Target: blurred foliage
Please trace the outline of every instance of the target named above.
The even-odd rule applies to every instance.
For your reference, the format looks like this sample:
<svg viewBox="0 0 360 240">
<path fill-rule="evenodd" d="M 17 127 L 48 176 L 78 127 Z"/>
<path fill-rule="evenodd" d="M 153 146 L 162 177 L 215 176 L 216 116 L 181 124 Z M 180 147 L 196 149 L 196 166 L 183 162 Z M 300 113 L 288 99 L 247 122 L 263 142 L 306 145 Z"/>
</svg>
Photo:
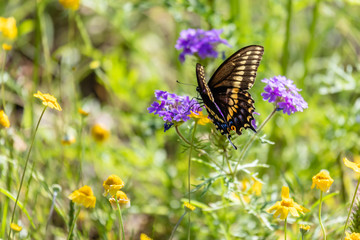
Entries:
<svg viewBox="0 0 360 240">
<path fill-rule="evenodd" d="M 188 57 L 183 65 L 178 60 L 179 52 L 174 47 L 180 31 L 188 28 L 223 29 L 222 38 L 228 40 L 232 47 L 219 46 L 218 50 L 227 56 L 244 46 L 254 44 L 264 45 L 265 51 L 254 86 L 250 91 L 255 101 L 257 121 L 261 123 L 274 107 L 263 101 L 260 95 L 264 87 L 261 79 L 283 74 L 296 83 L 310 107 L 303 112 L 289 116 L 278 113 L 268 124 L 260 135 L 268 141 L 257 140 L 247 154 L 238 175 L 239 181 L 254 177 L 264 182 L 261 196 L 252 195 L 246 208 L 231 199 L 229 190 L 235 188 L 240 182 L 231 182 L 221 168 L 225 163 L 224 156 L 231 162 L 236 162 L 239 156 L 212 125 L 198 127 L 195 143 L 198 148 L 193 155 L 191 181 L 197 191 L 193 193 L 193 204 L 199 208 L 191 215 L 191 236 L 196 239 L 275 239 L 282 236 L 281 226 L 264 210 L 280 199 L 281 186 L 288 185 L 292 196 L 302 205 L 309 207 L 318 200 L 318 192 L 310 191 L 311 177 L 323 169 L 328 169 L 335 181 L 330 191 L 338 192 L 327 199 L 323 207 L 323 221 L 331 239 L 339 239 L 346 218 L 349 196 L 353 193 L 356 176 L 342 165 L 342 156 L 359 162 L 360 79 L 360 6 L 357 1 L 331 0 L 277 0 L 271 1 L 251 0 L 124 1 L 82 0 L 79 11 L 73 12 L 64 9 L 57 1 L 6 0 L 0 4 L 0 16 L 16 18 L 19 34 L 12 51 L 8 53 L 5 65 L 6 109 L 13 127 L 6 133 L 14 139 L 14 149 L 5 146 L 5 131 L 2 131 L 0 165 L 1 189 L 6 189 L 15 197 L 33 127 L 43 107 L 31 95 L 38 90 L 50 93 L 57 97 L 64 112 L 47 111 L 41 124 L 31 157 L 32 176 L 28 170 L 20 200 L 27 210 L 36 227 L 32 227 L 28 218 L 21 210 L 17 215 L 26 231 L 29 239 L 53 239 L 67 236 L 69 204 L 68 195 L 80 186 L 77 177 L 79 165 L 79 133 L 81 118 L 77 108 L 87 109 L 90 113 L 86 119 L 81 141 L 84 147 L 83 178 L 81 184 L 91 185 L 98 200 L 96 208 L 91 211 L 80 211 L 77 236 L 86 239 L 116 239 L 116 216 L 106 198 L 102 197 L 102 182 L 111 174 L 117 174 L 126 182 L 125 190 L 131 200 L 131 208 L 124 211 L 125 226 L 128 239 L 138 239 L 142 231 L 155 239 L 167 239 L 183 211 L 182 202 L 187 196 L 187 169 L 188 147 L 181 142 L 174 129 L 163 133 L 163 122 L 146 110 L 153 100 L 154 91 L 160 89 L 196 97 L 195 87 L 177 84 L 176 80 L 196 86 L 195 67 L 197 57 Z M 110 129 L 111 137 L 101 145 L 91 138 L 90 129 L 95 123 L 102 123 Z M 319 239 L 320 230 L 317 221 L 315 204 L 310 213 L 300 221 L 309 223 L 312 227 L 307 239 Z M 63 188 L 57 197 L 56 209 L 45 236 L 45 228 L 52 200 L 52 184 L 58 184 Z M 206 67 L 208 79 L 224 59 L 200 60 Z M 295 239 L 300 235 L 295 219 L 290 218 L 288 238 Z M 69 146 L 60 145 L 62 139 L 69 131 L 76 135 L 76 143 Z M 187 224 L 184 219 L 177 231 L 176 239 L 187 239 Z M 235 136 L 234 143 L 240 148 L 252 134 L 248 131 L 241 136 Z M 188 140 L 191 136 L 193 122 L 179 127 Z M 6 194 L 1 194 L 1 217 L 6 210 Z M 92 61 L 99 61 L 99 68 L 88 67 Z M 10 171 L 12 179 L 6 179 Z"/>
</svg>

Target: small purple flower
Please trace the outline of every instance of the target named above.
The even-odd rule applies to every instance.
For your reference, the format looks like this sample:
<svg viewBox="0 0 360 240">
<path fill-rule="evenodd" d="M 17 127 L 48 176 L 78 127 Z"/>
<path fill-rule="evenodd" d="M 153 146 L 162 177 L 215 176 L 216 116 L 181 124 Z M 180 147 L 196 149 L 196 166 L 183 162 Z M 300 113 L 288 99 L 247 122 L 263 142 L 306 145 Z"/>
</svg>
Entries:
<svg viewBox="0 0 360 240">
<path fill-rule="evenodd" d="M 148 109 L 149 113 L 153 113 L 162 117 L 165 122 L 164 127 L 164 132 L 171 128 L 172 124 L 173 126 L 175 122 L 184 122 L 190 119 L 189 115 L 193 112 L 201 111 L 201 107 L 195 99 L 191 99 L 187 96 L 180 96 L 163 91 L 157 90 L 155 92 L 155 96 L 158 101 L 153 102 Z"/>
<path fill-rule="evenodd" d="M 285 76 L 276 76 L 269 79 L 264 79 L 261 81 L 267 84 L 264 89 L 266 91 L 261 94 L 264 100 L 266 100 L 271 103 L 275 102 L 279 110 L 281 110 L 289 115 L 298 111 L 302 112 L 302 110 L 308 108 L 308 104 L 298 92 L 302 91 L 296 87 L 292 80 L 287 79 Z"/>
<path fill-rule="evenodd" d="M 251 121 L 252 126 L 256 129 L 257 129 L 257 126 L 255 118 Z M 253 114 L 256 115 L 254 114 L 259 115 L 260 115 L 260 113 L 254 111 Z"/>
<path fill-rule="evenodd" d="M 179 56 L 179 60 L 183 63 L 186 55 L 192 55 L 197 53 L 199 57 L 203 59 L 209 57 L 217 58 L 218 53 L 214 48 L 219 44 L 224 44 L 230 47 L 230 46 L 226 40 L 220 38 L 220 34 L 222 33 L 222 30 L 217 30 L 215 29 L 207 31 L 200 29 L 188 29 L 180 32 L 180 36 L 177 41 L 175 48 L 178 50 L 184 50 Z"/>
</svg>

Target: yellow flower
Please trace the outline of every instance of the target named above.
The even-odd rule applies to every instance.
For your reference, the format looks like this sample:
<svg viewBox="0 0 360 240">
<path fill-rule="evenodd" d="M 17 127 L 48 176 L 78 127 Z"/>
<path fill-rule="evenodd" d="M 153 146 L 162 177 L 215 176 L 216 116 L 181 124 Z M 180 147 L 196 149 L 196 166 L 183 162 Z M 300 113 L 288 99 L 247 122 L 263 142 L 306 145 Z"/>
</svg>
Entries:
<svg viewBox="0 0 360 240">
<path fill-rule="evenodd" d="M 0 125 L 5 128 L 9 128 L 10 127 L 10 123 L 8 117 L 3 110 L 0 110 Z"/>
<path fill-rule="evenodd" d="M 187 115 L 191 118 L 194 118 L 198 123 L 198 124 L 202 125 L 206 125 L 206 124 L 211 122 L 212 121 L 208 118 L 209 117 L 202 114 L 204 113 L 200 112 L 194 113 L 192 111 L 190 115 Z"/>
<path fill-rule="evenodd" d="M 112 174 L 103 182 L 103 186 L 105 190 L 104 195 L 104 196 L 108 195 L 106 194 L 115 195 L 117 191 L 119 191 L 124 186 L 124 182 L 121 179 L 121 178 L 114 174 Z"/>
<path fill-rule="evenodd" d="M 186 210 L 187 209 L 191 211 L 193 211 L 197 208 L 188 202 L 184 202 L 184 206 Z"/>
<path fill-rule="evenodd" d="M 103 142 L 108 139 L 109 135 L 110 137 L 110 133 L 107 129 L 103 128 L 100 124 L 96 124 L 92 127 L 91 132 L 91 133 L 94 139 L 98 142 Z"/>
<path fill-rule="evenodd" d="M 74 10 L 74 11 L 78 9 L 80 4 L 80 0 L 59 0 L 59 2 L 64 8 Z"/>
<path fill-rule="evenodd" d="M 96 60 L 92 61 L 89 65 L 90 69 L 95 69 L 99 67 L 100 66 L 100 62 Z"/>
<path fill-rule="evenodd" d="M 8 44 L 4 43 L 2 45 L 2 49 L 6 51 L 10 51 L 12 48 L 12 46 Z"/>
<path fill-rule="evenodd" d="M 96 203 L 96 198 L 93 194 L 92 188 L 86 185 L 80 188 L 81 189 L 76 190 L 67 197 L 75 203 L 80 204 L 87 208 L 92 207 L 90 208 L 94 208 Z"/>
<path fill-rule="evenodd" d="M 143 233 L 141 233 L 140 238 L 140 240 L 152 240 L 152 238 L 151 238 L 145 234 Z"/>
<path fill-rule="evenodd" d="M 330 176 L 329 172 L 325 170 L 323 170 L 319 172 L 319 173 L 312 177 L 312 184 L 311 188 L 312 190 L 315 186 L 319 189 L 324 192 L 327 192 L 334 181 Z"/>
<path fill-rule="evenodd" d="M 360 164 L 355 163 L 350 161 L 345 157 L 344 156 L 343 161 L 345 165 L 346 166 L 354 170 L 355 172 L 360 173 Z"/>
<path fill-rule="evenodd" d="M 259 181 L 255 179 L 254 178 L 254 183 L 251 190 L 252 193 L 255 193 L 256 196 L 260 196 L 261 194 L 262 187 L 262 183 Z"/>
<path fill-rule="evenodd" d="M 22 229 L 22 227 L 14 223 L 11 223 L 10 227 L 12 227 L 10 228 L 17 232 L 20 232 Z"/>
<path fill-rule="evenodd" d="M 118 209 L 116 201 L 117 198 L 117 200 L 121 208 L 126 207 L 124 208 L 129 208 L 130 206 L 130 200 L 125 193 L 121 191 L 117 191 L 116 193 L 116 199 L 115 199 L 115 195 L 111 198 L 109 199 L 109 203 L 110 201 L 112 207 L 114 210 Z"/>
<path fill-rule="evenodd" d="M 81 115 L 86 116 L 90 115 L 89 114 L 89 112 L 84 110 L 85 109 L 79 108 L 78 111 Z"/>
<path fill-rule="evenodd" d="M 57 99 L 53 96 L 49 94 L 44 94 L 39 91 L 37 93 L 33 95 L 33 96 L 42 100 L 43 105 L 44 105 L 53 109 L 55 109 L 59 111 L 62 111 L 62 109 L 60 105 L 58 104 Z"/>
<path fill-rule="evenodd" d="M 7 18 L 1 17 L 0 17 L 0 31 L 4 37 L 12 40 L 16 38 L 17 36 L 18 30 L 17 32 L 16 21 L 14 17 Z"/>
<path fill-rule="evenodd" d="M 275 218 L 279 216 L 281 220 L 285 220 L 287 218 L 289 211 L 291 215 L 295 217 L 299 217 L 299 213 L 304 214 L 304 213 L 309 211 L 309 210 L 298 204 L 291 198 L 289 196 L 289 188 L 284 186 L 283 185 L 281 194 L 282 198 L 282 201 L 278 201 L 275 205 L 266 210 L 269 214 L 275 210 L 274 217 Z"/>
<path fill-rule="evenodd" d="M 64 145 L 70 145 L 76 142 L 76 141 L 75 137 L 70 135 L 66 134 L 61 141 L 61 144 Z"/>
<path fill-rule="evenodd" d="M 344 240 L 360 240 L 360 233 L 354 233 L 348 234 L 350 233 L 346 232 L 346 236 Z"/>
<path fill-rule="evenodd" d="M 308 225 L 300 224 L 300 232 L 303 234 L 307 233 L 310 229 L 310 226 Z"/>
</svg>

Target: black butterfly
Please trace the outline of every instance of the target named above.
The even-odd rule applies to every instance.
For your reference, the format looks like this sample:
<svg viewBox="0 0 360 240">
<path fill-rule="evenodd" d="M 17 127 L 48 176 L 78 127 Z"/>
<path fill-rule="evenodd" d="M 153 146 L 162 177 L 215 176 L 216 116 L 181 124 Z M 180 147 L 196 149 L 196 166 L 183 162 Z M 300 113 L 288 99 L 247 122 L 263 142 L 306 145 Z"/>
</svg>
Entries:
<svg viewBox="0 0 360 240">
<path fill-rule="evenodd" d="M 236 131 L 238 135 L 242 134 L 242 128 L 249 128 L 255 132 L 257 132 L 250 122 L 254 119 L 253 114 L 255 109 L 254 105 L 254 101 L 248 91 L 253 85 L 256 77 L 256 73 L 264 51 L 263 46 L 253 45 L 240 49 L 222 63 L 212 76 L 208 83 L 206 83 L 204 67 L 197 62 L 196 71 L 198 84 L 197 91 L 199 92 L 210 118 L 223 135 L 227 133 L 227 137 L 234 148 L 237 149 L 235 145 L 230 141 L 230 130 Z"/>
</svg>

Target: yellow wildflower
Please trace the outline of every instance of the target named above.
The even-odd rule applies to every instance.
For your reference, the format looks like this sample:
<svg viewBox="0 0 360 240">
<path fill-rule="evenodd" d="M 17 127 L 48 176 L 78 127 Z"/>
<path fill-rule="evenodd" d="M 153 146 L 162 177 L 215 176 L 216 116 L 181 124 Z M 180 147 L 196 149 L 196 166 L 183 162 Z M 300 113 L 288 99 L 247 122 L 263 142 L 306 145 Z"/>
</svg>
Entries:
<svg viewBox="0 0 360 240">
<path fill-rule="evenodd" d="M 276 204 L 268 209 L 267 212 L 270 213 L 274 211 L 276 211 L 274 214 L 274 218 L 275 218 L 279 216 L 281 220 L 285 220 L 287 218 L 289 211 L 291 215 L 295 217 L 299 217 L 299 213 L 304 214 L 304 213 L 309 211 L 309 210 L 298 204 L 291 198 L 289 196 L 289 188 L 284 186 L 283 185 L 281 194 L 282 200 L 277 202 L 276 203 Z"/>
<path fill-rule="evenodd" d="M 87 208 L 92 207 L 90 208 L 94 208 L 96 203 L 96 198 L 93 194 L 92 188 L 86 185 L 80 188 L 81 189 L 76 190 L 67 197 L 75 203 L 80 204 Z"/>
<path fill-rule="evenodd" d="M 201 112 L 193 113 L 192 110 L 190 115 L 188 115 L 190 118 L 194 118 L 198 123 L 198 124 L 202 125 L 206 125 L 206 124 L 211 122 L 211 121 L 208 117 L 208 116 L 203 115 L 203 113 Z"/>
<path fill-rule="evenodd" d="M 0 17 L 0 31 L 4 37 L 12 40 L 16 38 L 17 36 L 18 30 L 17 32 L 16 21 L 14 17 L 7 18 L 1 17 Z"/>
<path fill-rule="evenodd" d="M 104 196 L 108 195 L 106 194 L 115 195 L 117 191 L 118 191 L 123 188 L 124 184 L 124 183 L 121 179 L 121 178 L 114 174 L 112 174 L 103 182 L 103 186 L 105 190 L 104 195 Z"/>
<path fill-rule="evenodd" d="M 59 2 L 64 8 L 74 10 L 74 11 L 78 9 L 80 4 L 80 0 L 59 0 Z"/>
<path fill-rule="evenodd" d="M 259 181 L 255 179 L 254 178 L 254 183 L 251 189 L 252 194 L 253 193 L 255 193 L 256 196 L 260 196 L 261 194 L 262 187 L 262 183 Z"/>
<path fill-rule="evenodd" d="M 308 225 L 300 224 L 300 232 L 303 234 L 307 233 L 310 229 L 310 226 Z"/>
<path fill-rule="evenodd" d="M 70 145 L 76 142 L 76 141 L 75 137 L 70 135 L 66 134 L 61 141 L 61 144 L 64 145 Z"/>
<path fill-rule="evenodd" d="M 33 95 L 33 96 L 42 100 L 43 105 L 44 105 L 53 109 L 55 109 L 59 111 L 62 111 L 62 109 L 60 105 L 58 104 L 57 99 L 53 96 L 49 94 L 44 94 L 39 91 L 37 93 Z"/>
<path fill-rule="evenodd" d="M 186 210 L 187 209 L 191 211 L 193 211 L 197 208 L 188 202 L 184 202 L 184 206 Z"/>
<path fill-rule="evenodd" d="M 350 233 L 346 232 L 346 236 L 344 240 L 360 240 L 360 233 L 354 233 L 348 234 Z"/>
<path fill-rule="evenodd" d="M 312 190 L 315 186 L 319 189 L 324 192 L 327 192 L 334 181 L 330 176 L 329 172 L 325 170 L 322 170 L 312 178 L 312 183 L 313 181 L 311 188 Z"/>
<path fill-rule="evenodd" d="M 84 110 L 85 109 L 79 108 L 78 111 L 81 115 L 86 116 L 90 115 L 89 114 L 89 112 Z"/>
<path fill-rule="evenodd" d="M 100 62 L 96 60 L 92 61 L 89 65 L 90 69 L 94 69 L 99 68 L 100 64 Z"/>
<path fill-rule="evenodd" d="M 114 210 L 118 209 L 116 201 L 118 201 L 119 204 L 121 208 L 126 207 L 124 208 L 129 208 L 130 206 L 130 200 L 125 193 L 121 191 L 117 191 L 116 193 L 116 197 L 115 199 L 115 195 L 111 198 L 109 199 L 109 203 L 110 201 L 112 207 Z"/>
<path fill-rule="evenodd" d="M 12 46 L 8 44 L 4 43 L 2 45 L 2 49 L 6 51 L 10 51 L 12 48 Z"/>
<path fill-rule="evenodd" d="M 98 142 L 103 142 L 108 139 L 109 135 L 110 137 L 110 133 L 107 129 L 103 128 L 100 124 L 96 124 L 92 127 L 91 132 L 91 133 L 94 139 Z"/>
<path fill-rule="evenodd" d="M 145 234 L 143 233 L 141 233 L 140 238 L 140 240 L 152 240 L 152 238 L 151 238 Z"/>
<path fill-rule="evenodd" d="M 345 165 L 346 166 L 354 170 L 355 172 L 360 173 L 360 164 L 355 163 L 350 161 L 345 157 L 344 156 L 343 161 Z"/>
<path fill-rule="evenodd" d="M 11 223 L 10 227 L 12 227 L 10 228 L 17 232 L 20 232 L 22 229 L 22 227 L 14 223 Z"/>
<path fill-rule="evenodd" d="M 3 110 L 0 110 L 0 125 L 5 128 L 9 128 L 10 127 L 10 123 L 8 117 Z"/>
</svg>

